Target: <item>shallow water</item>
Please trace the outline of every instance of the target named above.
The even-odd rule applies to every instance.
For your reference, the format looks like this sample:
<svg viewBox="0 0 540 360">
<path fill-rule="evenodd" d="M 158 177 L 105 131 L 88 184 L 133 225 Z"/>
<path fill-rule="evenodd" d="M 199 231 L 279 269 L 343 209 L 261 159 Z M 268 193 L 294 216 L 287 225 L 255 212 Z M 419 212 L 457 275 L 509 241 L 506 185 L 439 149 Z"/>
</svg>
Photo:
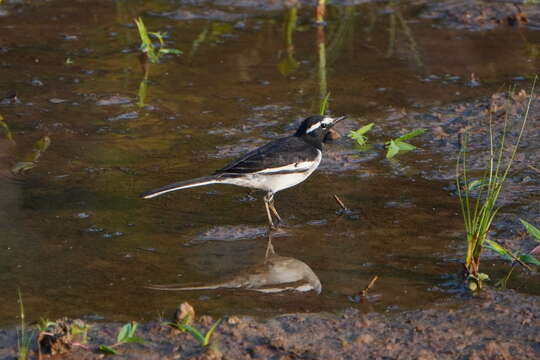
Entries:
<svg viewBox="0 0 540 360">
<path fill-rule="evenodd" d="M 239 313 L 263 316 L 296 311 L 336 311 L 352 305 L 369 310 L 386 311 L 429 306 L 435 300 L 449 296 L 445 289 L 450 274 L 457 273 L 463 250 L 457 201 L 442 188 L 449 183 L 425 179 L 414 165 L 417 161 L 444 162 L 442 156 L 420 151 L 400 156 L 398 161 L 387 161 L 379 148 L 357 153 L 346 137 L 329 146 L 325 164 L 307 182 L 276 195 L 276 206 L 290 225 L 273 243 L 278 254 L 305 261 L 322 281 L 323 293 L 268 295 L 234 290 L 174 293 L 143 289 L 148 284 L 180 282 L 210 282 L 262 261 L 266 247 L 262 195 L 227 186 L 192 189 L 151 200 L 139 200 L 139 192 L 182 179 L 205 175 L 227 163 L 232 157 L 292 130 L 292 123 L 317 110 L 319 95 L 331 91 L 330 113 L 350 115 L 341 132 L 375 120 L 378 127 L 369 138 L 374 143 L 408 130 L 406 117 L 401 123 L 387 117 L 397 109 L 416 109 L 489 94 L 519 77 L 530 77 L 539 67 L 530 44 L 540 41 L 540 32 L 508 28 L 487 32 L 469 32 L 444 29 L 417 17 L 419 9 L 383 3 L 328 7 L 328 25 L 323 31 L 310 25 L 312 9 L 299 8 L 297 25 L 289 44 L 283 30 L 293 15 L 288 9 L 263 9 L 186 5 L 171 1 L 111 1 L 71 2 L 61 0 L 4 6 L 8 14 L 0 17 L 3 34 L 0 97 L 16 92 L 18 102 L 5 100 L 0 107 L 14 141 L 0 139 L 0 280 L 4 286 L 0 294 L 0 325 L 14 324 L 17 314 L 16 289 L 21 288 L 28 318 L 70 316 L 109 320 L 152 319 L 187 299 L 201 312 L 213 314 Z M 138 94 L 143 76 L 137 53 L 138 35 L 130 19 L 142 15 L 149 29 L 169 32 L 167 45 L 185 51 L 181 56 L 164 58 L 161 64 L 151 66 L 144 100 Z M 380 276 L 368 304 L 353 305 L 347 297 L 364 288 L 374 275 Z M 338 194 L 346 205 L 361 215 L 355 219 L 339 216 L 332 194 Z M 35 161 L 35 167 L 15 176 L 11 170 L 15 164 L 29 159 Z M 52 144 L 35 159 L 34 143 L 48 135 Z M 478 88 L 465 86 L 473 72 L 482 84 Z M 539 287 L 527 286 L 525 292 L 540 293 Z M 325 53 L 316 43 L 325 35 Z M 219 236 L 230 230 L 230 237 Z"/>
</svg>

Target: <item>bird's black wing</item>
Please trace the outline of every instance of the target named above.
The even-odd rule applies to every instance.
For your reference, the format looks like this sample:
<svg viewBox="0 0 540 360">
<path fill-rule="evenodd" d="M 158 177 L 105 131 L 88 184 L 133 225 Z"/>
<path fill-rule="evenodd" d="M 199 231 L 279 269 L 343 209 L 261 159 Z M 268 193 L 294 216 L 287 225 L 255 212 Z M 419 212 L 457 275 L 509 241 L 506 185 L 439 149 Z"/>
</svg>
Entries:
<svg viewBox="0 0 540 360">
<path fill-rule="evenodd" d="M 315 160 L 319 154 L 318 150 L 312 145 L 306 142 L 299 137 L 291 136 L 292 137 L 280 138 L 252 151 L 232 162 L 221 169 L 217 170 L 214 174 L 222 174 L 226 173 L 239 174 L 252 173 L 260 171 L 274 169 L 286 166 L 291 165 L 309 162 Z"/>
</svg>

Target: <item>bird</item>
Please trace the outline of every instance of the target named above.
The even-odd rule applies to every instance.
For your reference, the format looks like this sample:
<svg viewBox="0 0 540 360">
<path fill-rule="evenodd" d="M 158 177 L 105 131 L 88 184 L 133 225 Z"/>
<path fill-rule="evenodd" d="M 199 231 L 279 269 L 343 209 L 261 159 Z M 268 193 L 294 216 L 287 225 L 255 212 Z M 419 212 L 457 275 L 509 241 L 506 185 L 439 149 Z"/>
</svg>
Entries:
<svg viewBox="0 0 540 360">
<path fill-rule="evenodd" d="M 196 284 L 180 284 L 150 285 L 145 288 L 155 290 L 178 291 L 211 290 L 222 289 L 242 289 L 251 290 L 264 293 L 278 293 L 288 291 L 304 292 L 315 291 L 316 294 L 320 294 L 322 290 L 322 286 L 320 280 L 310 267 L 305 263 L 297 259 L 290 257 L 281 256 L 276 253 L 272 244 L 271 236 L 269 236 L 267 244 L 266 254 L 264 260 L 257 264 L 242 270 L 241 272 L 219 281 L 204 285 Z"/>
<path fill-rule="evenodd" d="M 346 118 L 346 116 L 334 117 L 323 115 L 314 115 L 306 118 L 302 121 L 294 134 L 274 140 L 238 158 L 211 175 L 173 183 L 145 192 L 140 195 L 143 199 L 150 199 L 171 192 L 184 189 L 215 184 L 228 184 L 266 191 L 264 202 L 269 225 L 273 229 L 277 228 L 273 221 L 272 213 L 280 224 L 284 223 L 274 205 L 274 196 L 277 192 L 294 186 L 306 180 L 318 167 L 322 158 L 323 144 L 334 125 Z"/>
</svg>

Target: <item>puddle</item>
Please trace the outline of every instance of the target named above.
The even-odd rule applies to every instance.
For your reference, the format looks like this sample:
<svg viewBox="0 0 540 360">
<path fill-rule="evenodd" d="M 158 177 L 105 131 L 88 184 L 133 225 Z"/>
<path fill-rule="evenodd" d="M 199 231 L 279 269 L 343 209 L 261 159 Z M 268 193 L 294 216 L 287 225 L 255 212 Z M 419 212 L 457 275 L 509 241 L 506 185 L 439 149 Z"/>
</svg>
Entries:
<svg viewBox="0 0 540 360">
<path fill-rule="evenodd" d="M 15 291 L 22 289 L 27 318 L 98 315 L 108 321 L 154 319 L 159 311 L 174 309 L 180 300 L 193 302 L 200 313 L 268 316 L 289 312 L 338 311 L 352 305 L 348 297 L 363 289 L 375 275 L 379 277 L 369 309 L 380 312 L 428 307 L 435 301 L 449 296 L 443 285 L 445 275 L 457 273 L 464 248 L 461 239 L 462 223 L 457 202 L 448 189 L 457 141 L 452 135 L 475 110 L 447 106 L 464 102 L 477 103 L 510 84 L 528 88 L 528 81 L 537 69 L 540 32 L 525 27 L 476 32 L 450 28 L 434 20 L 420 18 L 420 6 L 381 2 L 328 7 L 328 25 L 321 29 L 311 26 L 312 8 L 289 9 L 280 2 L 268 2 L 268 7 L 253 7 L 251 1 L 168 2 L 156 1 L 74 2 L 55 1 L 23 3 L 6 1 L 0 6 L 4 43 L 0 44 L 3 74 L 0 86 L 0 112 L 9 131 L 0 128 L 0 279 L 5 286 L 1 293 L 0 326 L 15 324 L 18 311 Z M 157 283 L 207 283 L 257 265 L 264 256 L 266 217 L 261 194 L 230 186 L 191 189 L 150 200 L 138 199 L 141 192 L 167 183 L 210 174 L 237 156 L 279 136 L 293 132 L 300 119 L 319 110 L 319 97 L 331 91 L 330 115 L 349 114 L 338 139 L 328 144 L 322 167 L 303 184 L 276 194 L 276 208 L 289 225 L 287 235 L 273 240 L 278 255 L 307 263 L 323 285 L 320 296 L 248 294 L 224 291 L 156 293 L 143 287 Z M 184 55 L 167 55 L 160 64 L 152 64 L 146 79 L 138 58 L 139 37 L 131 20 L 141 15 L 150 31 L 167 31 L 166 46 L 182 49 Z M 422 125 L 440 138 L 434 143 L 427 134 L 413 141 L 421 149 L 398 156 L 394 162 L 385 159 L 384 141 Z M 346 131 L 372 122 L 377 125 L 368 135 L 372 148 L 357 152 Z M 532 169 L 511 180 L 515 192 L 537 190 L 537 173 Z M 508 214 L 535 210 L 536 194 L 509 203 Z M 538 281 L 518 274 L 516 290 L 539 295 Z M 336 194 L 355 216 L 342 215 L 332 195 Z M 473 72 L 480 86 L 467 86 Z M 36 146 L 48 138 L 48 147 Z"/>
</svg>

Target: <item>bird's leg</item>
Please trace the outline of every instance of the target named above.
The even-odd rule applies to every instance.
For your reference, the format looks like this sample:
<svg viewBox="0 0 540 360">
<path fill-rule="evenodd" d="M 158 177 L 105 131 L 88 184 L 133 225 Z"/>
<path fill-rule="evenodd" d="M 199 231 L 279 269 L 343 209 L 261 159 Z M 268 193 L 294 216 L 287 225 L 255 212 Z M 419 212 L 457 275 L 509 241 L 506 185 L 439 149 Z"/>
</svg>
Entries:
<svg viewBox="0 0 540 360">
<path fill-rule="evenodd" d="M 270 211 L 270 199 L 272 199 L 273 195 L 270 191 L 264 198 L 264 201 L 267 215 L 270 227 L 270 228 L 274 229 L 275 228 Z"/>
<path fill-rule="evenodd" d="M 284 222 L 278 213 L 274 205 L 274 195 L 272 192 L 271 197 L 269 200 L 269 206 L 272 211 L 278 220 L 279 222 L 283 224 Z"/>
<path fill-rule="evenodd" d="M 273 247 L 271 234 L 269 234 L 268 239 L 267 247 L 265 256 L 265 260 L 267 260 L 271 255 L 275 255 L 274 247 Z"/>
</svg>

